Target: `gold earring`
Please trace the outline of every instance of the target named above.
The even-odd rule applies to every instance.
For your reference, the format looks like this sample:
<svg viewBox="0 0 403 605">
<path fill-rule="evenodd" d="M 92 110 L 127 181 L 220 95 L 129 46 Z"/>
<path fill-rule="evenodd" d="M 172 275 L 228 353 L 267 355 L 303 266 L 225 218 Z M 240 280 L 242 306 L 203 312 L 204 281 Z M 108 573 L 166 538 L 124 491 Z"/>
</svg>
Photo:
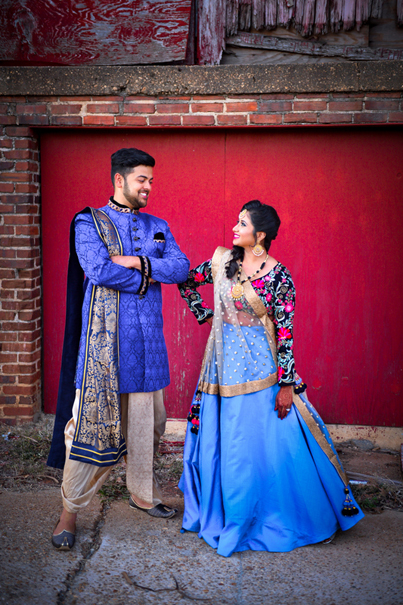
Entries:
<svg viewBox="0 0 403 605">
<path fill-rule="evenodd" d="M 252 252 L 256 257 L 261 256 L 264 252 L 265 250 L 263 246 L 262 247 L 259 243 L 252 247 Z"/>
</svg>

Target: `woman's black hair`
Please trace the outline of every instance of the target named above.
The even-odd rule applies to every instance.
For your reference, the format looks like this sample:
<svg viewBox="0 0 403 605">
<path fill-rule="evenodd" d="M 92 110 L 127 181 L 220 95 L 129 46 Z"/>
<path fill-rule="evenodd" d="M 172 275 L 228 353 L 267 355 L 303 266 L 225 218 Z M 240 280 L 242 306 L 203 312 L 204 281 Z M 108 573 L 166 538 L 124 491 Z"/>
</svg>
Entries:
<svg viewBox="0 0 403 605">
<path fill-rule="evenodd" d="M 257 232 L 264 232 L 266 236 L 262 243 L 268 253 L 272 241 L 276 238 L 281 221 L 275 209 L 271 206 L 262 203 L 258 200 L 252 200 L 243 205 L 241 210 L 247 210 L 249 214 L 254 230 L 255 238 Z M 229 279 L 238 271 L 238 261 L 243 261 L 244 255 L 244 248 L 234 245 L 232 251 L 231 259 L 226 266 L 226 274 Z"/>
</svg>

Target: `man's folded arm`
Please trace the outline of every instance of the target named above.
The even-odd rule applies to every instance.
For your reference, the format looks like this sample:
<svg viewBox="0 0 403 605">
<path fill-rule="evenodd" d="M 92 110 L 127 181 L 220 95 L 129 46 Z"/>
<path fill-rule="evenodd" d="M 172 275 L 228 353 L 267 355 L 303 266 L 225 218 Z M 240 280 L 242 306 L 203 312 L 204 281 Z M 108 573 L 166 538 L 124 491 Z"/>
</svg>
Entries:
<svg viewBox="0 0 403 605">
<path fill-rule="evenodd" d="M 76 249 L 80 264 L 89 280 L 96 285 L 104 286 L 117 290 L 129 292 L 136 294 L 140 287 L 142 280 L 141 272 L 135 269 L 129 269 L 117 264 L 113 263 L 110 258 L 106 247 L 99 235 L 94 224 L 91 216 L 80 214 L 76 219 L 76 236 L 75 240 L 76 244 Z"/>
<path fill-rule="evenodd" d="M 187 279 L 190 263 L 185 254 L 181 251 L 169 229 L 168 229 L 165 235 L 166 242 L 162 258 L 148 257 L 151 265 L 151 278 L 158 282 L 169 284 L 181 283 Z"/>
</svg>

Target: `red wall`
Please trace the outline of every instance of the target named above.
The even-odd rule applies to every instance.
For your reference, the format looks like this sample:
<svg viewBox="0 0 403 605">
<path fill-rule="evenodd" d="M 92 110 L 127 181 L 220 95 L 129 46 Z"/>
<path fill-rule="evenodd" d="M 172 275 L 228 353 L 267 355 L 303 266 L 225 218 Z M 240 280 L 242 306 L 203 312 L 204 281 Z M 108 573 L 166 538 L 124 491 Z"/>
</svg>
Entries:
<svg viewBox="0 0 403 605">
<path fill-rule="evenodd" d="M 393 426 L 403 424 L 403 412 L 399 404 L 402 391 L 401 312 L 403 260 L 402 256 L 403 140 L 401 131 L 383 128 L 339 129 L 297 129 L 206 131 L 47 131 L 41 138 L 42 180 L 44 329 L 44 382 L 45 412 L 55 409 L 64 323 L 69 224 L 74 213 L 86 205 L 103 206 L 112 192 L 109 174 L 110 154 L 120 147 L 135 146 L 145 149 L 157 158 L 154 187 L 147 211 L 167 219 L 177 240 L 190 259 L 192 266 L 210 257 L 217 245 L 231 245 L 231 229 L 243 202 L 256 198 L 275 206 L 283 221 L 271 253 L 291 269 L 297 288 L 295 350 L 297 370 L 309 387 L 308 395 L 326 422 Z M 165 333 L 169 351 L 172 381 L 167 391 L 168 415 L 183 418 L 190 404 L 209 327 L 200 327 L 182 302 L 175 286 L 164 287 Z M 205 287 L 207 301 L 211 301 L 211 287 Z"/>
</svg>

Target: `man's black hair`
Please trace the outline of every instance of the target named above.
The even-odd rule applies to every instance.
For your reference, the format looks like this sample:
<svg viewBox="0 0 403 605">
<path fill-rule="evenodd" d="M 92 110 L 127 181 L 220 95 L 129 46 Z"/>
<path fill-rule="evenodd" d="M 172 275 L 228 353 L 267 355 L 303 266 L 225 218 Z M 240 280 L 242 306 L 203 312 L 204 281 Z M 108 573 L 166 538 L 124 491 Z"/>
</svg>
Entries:
<svg viewBox="0 0 403 605">
<path fill-rule="evenodd" d="M 143 165 L 153 167 L 155 166 L 155 159 L 147 153 L 141 150 L 134 148 L 122 148 L 111 155 L 111 179 L 114 186 L 114 177 L 117 172 L 125 178 L 136 166 Z"/>
</svg>

